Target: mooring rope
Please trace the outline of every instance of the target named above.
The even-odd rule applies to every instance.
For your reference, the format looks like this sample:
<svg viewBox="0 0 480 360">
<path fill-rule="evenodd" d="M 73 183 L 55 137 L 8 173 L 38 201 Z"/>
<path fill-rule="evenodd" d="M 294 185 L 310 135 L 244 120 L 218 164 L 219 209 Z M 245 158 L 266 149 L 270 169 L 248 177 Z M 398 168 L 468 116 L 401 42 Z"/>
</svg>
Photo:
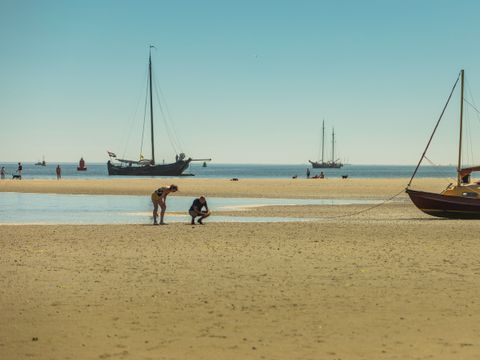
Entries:
<svg viewBox="0 0 480 360">
<path fill-rule="evenodd" d="M 349 217 L 361 214 L 372 210 L 378 207 L 382 206 L 391 201 L 397 197 L 405 191 L 405 189 L 402 189 L 402 190 L 382 202 L 378 204 L 376 204 L 367 208 L 356 211 L 351 213 L 336 216 L 324 217 L 318 219 L 324 220 L 335 219 Z"/>
</svg>

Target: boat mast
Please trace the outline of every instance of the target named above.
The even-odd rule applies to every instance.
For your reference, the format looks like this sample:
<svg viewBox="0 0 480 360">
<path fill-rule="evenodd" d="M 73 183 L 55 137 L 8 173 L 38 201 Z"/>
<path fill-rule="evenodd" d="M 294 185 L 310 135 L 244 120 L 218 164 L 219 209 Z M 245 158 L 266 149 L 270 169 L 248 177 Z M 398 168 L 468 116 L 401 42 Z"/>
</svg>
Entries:
<svg viewBox="0 0 480 360">
<path fill-rule="evenodd" d="M 324 162 L 324 143 L 325 131 L 324 120 L 323 118 L 322 125 L 322 154 L 321 161 L 323 165 Z"/>
<path fill-rule="evenodd" d="M 334 149 L 335 139 L 334 132 L 334 128 L 332 128 L 332 164 L 335 163 L 334 154 Z"/>
<path fill-rule="evenodd" d="M 461 160 L 462 146 L 463 114 L 464 90 L 464 71 L 462 68 L 461 73 L 461 89 L 460 110 L 460 124 L 459 145 L 458 161 L 457 172 L 457 185 L 460 186 L 461 184 Z"/>
<path fill-rule="evenodd" d="M 151 165 L 155 165 L 154 141 L 154 134 L 153 115 L 153 104 L 152 97 L 153 99 L 152 92 L 152 68 L 151 55 L 151 51 L 152 45 L 150 45 L 149 58 L 149 80 L 150 100 L 150 108 L 151 128 Z"/>
</svg>

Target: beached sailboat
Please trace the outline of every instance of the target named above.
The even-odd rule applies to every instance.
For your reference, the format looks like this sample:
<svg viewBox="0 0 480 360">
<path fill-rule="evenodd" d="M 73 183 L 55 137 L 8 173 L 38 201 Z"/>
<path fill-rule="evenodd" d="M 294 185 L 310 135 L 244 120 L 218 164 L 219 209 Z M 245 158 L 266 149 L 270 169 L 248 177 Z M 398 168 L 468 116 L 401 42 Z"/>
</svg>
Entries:
<svg viewBox="0 0 480 360">
<path fill-rule="evenodd" d="M 153 103 L 152 80 L 152 72 L 151 49 L 154 46 L 150 46 L 148 70 L 148 82 L 149 94 L 150 116 L 151 140 L 151 159 L 144 159 L 141 154 L 139 160 L 119 159 L 115 153 L 108 151 L 109 158 L 111 159 L 107 162 L 108 174 L 111 175 L 144 176 L 171 176 L 194 175 L 192 174 L 182 174 L 189 166 L 190 162 L 195 161 L 209 161 L 212 159 L 197 159 L 187 158 L 184 153 L 181 153 L 176 156 L 175 162 L 171 163 L 156 164 L 155 160 L 154 139 L 154 122 Z"/>
<path fill-rule="evenodd" d="M 324 162 L 324 151 L 325 135 L 325 131 L 324 120 L 322 123 L 322 143 L 321 160 L 319 161 L 313 161 L 309 160 L 312 166 L 312 168 L 340 168 L 344 165 L 338 160 L 340 159 L 335 159 L 335 133 L 333 128 L 332 131 L 332 159 L 329 161 Z"/>
<path fill-rule="evenodd" d="M 480 219 L 480 185 L 477 183 L 471 183 L 471 172 L 480 171 L 480 166 L 462 168 L 462 142 L 463 124 L 464 102 L 464 70 L 461 71 L 453 87 L 446 103 L 417 166 L 407 186 L 406 191 L 413 203 L 422 211 L 430 215 L 438 217 L 468 219 Z M 414 190 L 410 189 L 411 184 L 426 153 L 450 100 L 459 80 L 461 84 L 460 117 L 460 127 L 457 173 L 457 181 L 456 185 L 451 184 L 440 194 Z"/>
</svg>

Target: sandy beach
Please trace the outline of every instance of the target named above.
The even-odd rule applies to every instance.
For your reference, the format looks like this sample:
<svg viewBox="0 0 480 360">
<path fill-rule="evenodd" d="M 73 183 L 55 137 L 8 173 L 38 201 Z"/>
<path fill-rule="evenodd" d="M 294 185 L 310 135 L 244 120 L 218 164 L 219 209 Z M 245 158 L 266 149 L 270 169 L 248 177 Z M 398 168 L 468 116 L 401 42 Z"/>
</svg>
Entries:
<svg viewBox="0 0 480 360">
<path fill-rule="evenodd" d="M 111 194 L 134 195 L 149 195 L 157 188 L 164 185 L 175 184 L 179 186 L 178 195 L 195 196 L 202 194 L 207 196 L 228 197 L 259 197 L 282 198 L 359 198 L 383 199 L 397 193 L 406 187 L 409 179 L 257 179 L 242 179 L 235 181 L 224 179 L 175 178 L 153 179 L 115 179 L 84 179 L 80 180 L 64 179 L 60 181 L 46 180 L 5 180 L 0 182 L 0 192 L 50 193 L 67 194 Z M 442 191 L 448 184 L 448 179 L 424 179 L 415 179 L 414 186 L 427 191 Z"/>
<path fill-rule="evenodd" d="M 372 359 L 478 359 L 480 355 L 480 250 L 478 243 L 479 222 L 443 220 L 425 216 L 401 194 L 397 201 L 354 216 L 342 216 L 360 211 L 369 206 L 299 206 L 254 208 L 244 212 L 250 216 L 288 216 L 317 218 L 313 221 L 298 223 L 209 223 L 204 227 L 178 224 L 161 227 L 145 225 L 100 225 L 0 226 L 0 271 L 4 275 L 0 282 L 0 359 Z M 177 179 L 169 181 L 131 180 L 4 181 L 0 191 L 67 193 L 149 194 L 158 184 L 174 182 L 180 186 L 180 195 L 194 195 L 200 191 L 208 196 L 303 198 L 364 198 L 381 199 L 399 192 L 406 184 L 406 179 L 350 179 L 346 181 L 286 180 L 226 180 Z M 447 185 L 443 180 L 421 179 L 415 182 L 418 188 L 437 191 Z"/>
</svg>

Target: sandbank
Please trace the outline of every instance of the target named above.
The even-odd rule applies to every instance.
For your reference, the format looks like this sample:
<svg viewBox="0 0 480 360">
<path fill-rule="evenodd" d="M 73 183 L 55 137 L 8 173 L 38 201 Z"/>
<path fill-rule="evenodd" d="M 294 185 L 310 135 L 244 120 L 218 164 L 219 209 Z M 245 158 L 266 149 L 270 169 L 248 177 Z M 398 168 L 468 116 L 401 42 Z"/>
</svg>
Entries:
<svg viewBox="0 0 480 360">
<path fill-rule="evenodd" d="M 228 197 L 247 197 L 294 198 L 354 198 L 361 199 L 365 198 L 378 199 L 389 197 L 399 192 L 406 187 L 409 179 L 286 179 L 242 179 L 235 181 L 224 179 L 181 178 L 141 179 L 124 179 L 90 179 L 74 180 L 70 179 L 54 180 L 6 180 L 0 181 L 0 192 L 52 193 L 67 194 L 111 194 L 134 195 L 149 195 L 157 188 L 164 185 L 177 184 L 180 190 L 176 195 L 195 196 L 202 194 L 207 196 Z M 448 180 L 442 179 L 423 179 L 415 179 L 414 187 L 428 191 L 440 191 L 448 185 Z"/>
<path fill-rule="evenodd" d="M 230 212 L 237 216 L 276 216 L 312 218 L 308 223 L 212 223 L 200 227 L 177 223 L 162 227 L 147 225 L 0 225 L 0 324 L 0 359 L 286 359 L 478 359 L 480 355 L 480 251 L 477 235 L 480 231 L 480 222 L 437 219 L 420 213 L 402 193 L 395 201 L 364 212 L 371 205 L 317 206 L 267 206 Z M 106 180 L 29 180 L 0 182 L 1 191 L 88 194 L 131 194 L 148 196 L 154 187 L 175 182 L 180 186 L 179 194 L 236 197 L 315 198 L 361 198 L 384 199 L 402 190 L 408 179 L 244 180 L 235 182 L 219 179 L 110 179 Z M 417 188 L 437 192 L 446 186 L 444 179 L 420 179 L 415 182 Z"/>
</svg>

